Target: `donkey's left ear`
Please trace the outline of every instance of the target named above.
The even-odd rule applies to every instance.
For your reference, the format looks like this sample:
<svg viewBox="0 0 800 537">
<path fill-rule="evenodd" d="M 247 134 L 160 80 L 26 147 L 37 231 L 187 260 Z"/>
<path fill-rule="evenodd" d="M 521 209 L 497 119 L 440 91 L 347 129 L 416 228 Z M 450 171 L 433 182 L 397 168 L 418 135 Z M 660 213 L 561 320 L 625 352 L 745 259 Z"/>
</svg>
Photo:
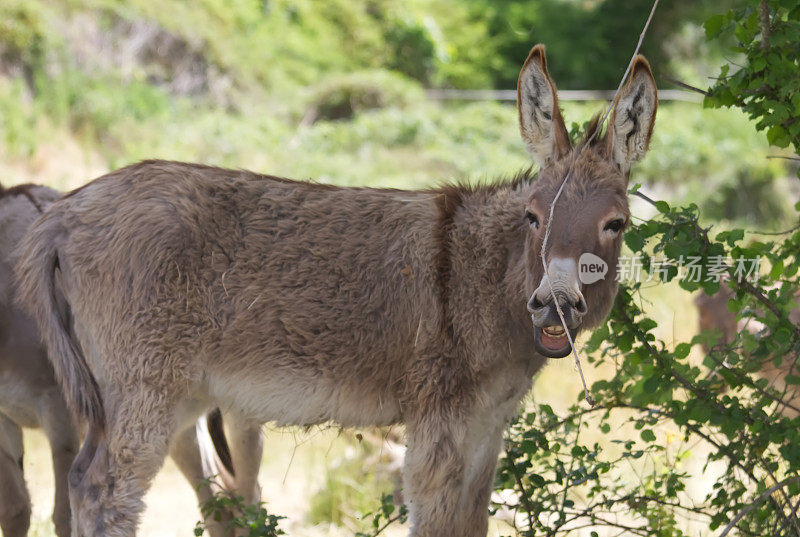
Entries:
<svg viewBox="0 0 800 537">
<path fill-rule="evenodd" d="M 517 90 L 517 102 L 521 135 L 526 144 L 528 151 L 532 154 L 539 165 L 543 167 L 567 154 L 571 147 L 570 141 L 558 103 L 556 88 L 547 71 L 544 45 L 538 43 L 531 51 L 523 66 L 519 76 Z"/>
<path fill-rule="evenodd" d="M 624 173 L 628 173 L 632 165 L 643 158 L 648 148 L 653 129 L 658 102 L 656 85 L 648 62 L 642 55 L 636 55 L 628 82 L 615 101 L 608 132 L 607 141 L 610 156 Z"/>
</svg>

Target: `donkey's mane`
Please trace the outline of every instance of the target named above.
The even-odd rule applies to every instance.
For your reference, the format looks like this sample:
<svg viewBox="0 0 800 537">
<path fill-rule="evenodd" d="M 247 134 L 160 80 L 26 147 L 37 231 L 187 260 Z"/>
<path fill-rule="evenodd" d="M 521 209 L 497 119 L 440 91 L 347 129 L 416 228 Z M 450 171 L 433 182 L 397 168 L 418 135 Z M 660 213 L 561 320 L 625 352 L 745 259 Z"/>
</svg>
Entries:
<svg viewBox="0 0 800 537">
<path fill-rule="evenodd" d="M 5 196 L 24 195 L 28 191 L 37 185 L 30 183 L 26 183 L 12 186 L 7 188 L 0 184 L 0 198 L 7 197 Z"/>
<path fill-rule="evenodd" d="M 585 132 L 575 147 L 579 148 L 589 147 L 594 147 L 600 145 L 600 143 L 605 141 L 605 133 L 601 131 L 594 135 L 595 131 L 602 128 L 600 122 L 601 118 L 601 114 L 597 112 L 586 125 Z"/>
<path fill-rule="evenodd" d="M 311 178 L 303 179 L 292 179 L 280 176 L 264 174 L 243 169 L 226 168 L 203 164 L 180 162 L 164 160 L 143 160 L 116 171 L 114 174 L 123 173 L 128 175 L 135 174 L 140 170 L 145 170 L 152 172 L 154 166 L 168 167 L 179 165 L 183 168 L 190 168 L 199 171 L 213 171 L 216 175 L 224 178 L 245 177 L 252 180 L 271 181 L 303 188 L 333 191 L 338 190 L 366 190 L 382 192 L 422 192 L 435 195 L 444 194 L 460 198 L 464 195 L 482 192 L 492 193 L 502 189 L 510 188 L 514 189 L 522 184 L 529 183 L 536 178 L 531 168 L 521 170 L 509 178 L 505 176 L 499 176 L 493 179 L 477 182 L 458 181 L 450 183 L 445 182 L 433 187 L 413 190 L 388 187 L 342 186 L 319 182 Z M 65 198 L 72 197 L 94 181 L 91 181 L 65 194 Z M 20 185 L 9 190 L 28 188 L 36 185 Z M 0 184 L 0 198 L 4 188 Z"/>
<path fill-rule="evenodd" d="M 41 213 L 43 209 L 38 201 L 32 193 L 31 190 L 38 186 L 31 183 L 26 183 L 7 188 L 0 184 L 0 200 L 6 197 L 21 195 L 25 196 L 34 206 Z"/>
<path fill-rule="evenodd" d="M 520 171 L 510 178 L 500 176 L 491 180 L 474 183 L 463 181 L 440 185 L 427 191 L 435 196 L 435 203 L 438 210 L 437 225 L 434 232 L 435 239 L 437 243 L 437 252 L 435 262 L 435 276 L 440 298 L 442 330 L 451 339 L 455 336 L 449 306 L 450 283 L 452 268 L 451 258 L 452 254 L 452 233 L 454 226 L 456 212 L 461 207 L 465 197 L 480 193 L 492 194 L 502 190 L 513 190 L 525 184 L 530 184 L 536 176 L 531 167 Z"/>
</svg>

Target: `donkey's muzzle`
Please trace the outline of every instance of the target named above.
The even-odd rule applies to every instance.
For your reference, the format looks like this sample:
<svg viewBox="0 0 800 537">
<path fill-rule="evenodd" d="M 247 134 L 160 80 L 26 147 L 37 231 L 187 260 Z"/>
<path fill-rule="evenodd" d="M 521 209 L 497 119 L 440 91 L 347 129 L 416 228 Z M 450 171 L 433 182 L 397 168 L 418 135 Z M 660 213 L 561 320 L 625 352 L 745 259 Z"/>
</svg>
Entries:
<svg viewBox="0 0 800 537">
<path fill-rule="evenodd" d="M 534 347 L 537 353 L 549 358 L 562 358 L 568 356 L 572 350 L 567 333 L 560 324 L 542 328 L 538 327 L 534 327 Z M 574 343 L 578 329 L 568 329 L 569 335 Z"/>
<path fill-rule="evenodd" d="M 574 341 L 579 331 L 583 317 L 587 310 L 583 297 L 571 300 L 565 295 L 557 293 L 558 304 L 564 317 L 566 325 L 566 330 L 558 314 L 558 310 L 553 300 L 546 302 L 539 301 L 535 292 L 529 301 L 528 306 L 534 326 L 534 346 L 537 353 L 549 358 L 562 358 L 570 354 L 571 350 L 570 337 Z"/>
</svg>

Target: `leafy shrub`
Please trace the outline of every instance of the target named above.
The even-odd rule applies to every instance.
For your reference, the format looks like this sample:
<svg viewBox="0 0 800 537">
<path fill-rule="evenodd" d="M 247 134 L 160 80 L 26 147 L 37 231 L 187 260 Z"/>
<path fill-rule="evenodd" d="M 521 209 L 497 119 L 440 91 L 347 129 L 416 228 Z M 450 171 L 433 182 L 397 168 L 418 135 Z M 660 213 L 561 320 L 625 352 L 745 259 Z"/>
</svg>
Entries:
<svg viewBox="0 0 800 537">
<path fill-rule="evenodd" d="M 374 526 L 384 513 L 388 517 L 395 509 L 393 493 L 401 488 L 398 460 L 392 450 L 383 450 L 382 445 L 363 439 L 347 449 L 343 457 L 326 469 L 324 483 L 309 499 L 309 521 L 315 524 L 326 522 L 353 529 L 367 530 L 370 526 Z M 382 498 L 382 507 L 373 513 L 375 498 Z"/>
<path fill-rule="evenodd" d="M 744 55 L 746 63 L 731 73 L 731 66 L 727 64 L 722 67 L 717 83 L 712 86 L 710 95 L 706 100 L 707 105 L 717 107 L 738 107 L 746 112 L 754 119 L 759 130 L 765 130 L 770 143 L 779 147 L 793 145 L 796 153 L 800 153 L 800 40 L 800 6 L 796 2 L 777 0 L 746 0 L 741 7 L 714 16 L 708 19 L 705 26 L 709 38 L 735 38 L 735 43 L 731 48 L 731 52 Z"/>
<path fill-rule="evenodd" d="M 32 106 L 25 102 L 26 87 L 20 79 L 10 81 L 0 80 L 0 127 L 0 143 L 12 155 L 30 156 L 36 147 L 38 135 L 37 118 Z"/>
<path fill-rule="evenodd" d="M 368 513 L 364 516 L 371 516 L 371 531 L 367 532 L 357 532 L 354 537 L 372 537 L 376 536 L 385 530 L 390 525 L 396 522 L 402 524 L 406 522 L 408 517 L 408 513 L 407 509 L 404 505 L 396 506 L 394 496 L 389 494 L 383 494 L 381 498 L 380 508 L 373 513 Z"/>
<path fill-rule="evenodd" d="M 0 6 L 0 72 L 7 71 L 11 68 L 16 67 L 31 71 L 41 60 L 46 31 L 42 15 L 41 7 L 38 3 L 21 0 L 6 0 Z"/>
<path fill-rule="evenodd" d="M 429 84 L 433 75 L 436 63 L 437 45 L 428 27 L 419 22 L 407 19 L 403 19 L 388 29 L 385 36 L 387 44 L 390 48 L 390 55 L 387 63 L 388 67 L 424 84 Z"/>
<path fill-rule="evenodd" d="M 644 309 L 641 280 L 621 286 L 609 321 L 592 334 L 586 347 L 591 362 L 611 369 L 610 378 L 595 382 L 591 391 L 598 404 L 588 409 L 575 404 L 560 416 L 547 405 L 540 405 L 513 423 L 498 475 L 498 488 L 505 500 L 497 506 L 512 510 L 513 524 L 520 535 L 575 536 L 581 529 L 621 531 L 628 535 L 678 537 L 720 531 L 719 535 L 800 535 L 796 498 L 800 495 L 800 408 L 796 405 L 800 387 L 797 363 L 800 352 L 800 329 L 789 316 L 797 306 L 800 261 L 800 202 L 794 206 L 791 230 L 764 236 L 739 227 L 716 233 L 699 223 L 697 204 L 674 207 L 641 194 L 636 184 L 631 192 L 655 206 L 656 216 L 631 226 L 624 241 L 656 282 L 678 282 L 683 291 L 715 294 L 723 280 L 734 290 L 727 306 L 740 322 L 758 323 L 759 330 L 739 330 L 730 342 L 718 340 L 715 333 L 703 333 L 686 341 L 665 342 L 655 335 L 657 324 Z M 737 38 L 736 51 L 745 54 L 745 63 L 729 78 L 725 67 L 706 104 L 744 108 L 773 145 L 798 147 L 800 128 L 794 102 L 798 89 L 797 62 L 800 9 L 795 2 L 761 1 L 710 19 L 705 26 L 711 38 L 730 30 Z M 712 473 L 710 486 L 698 489 L 684 464 L 694 452 L 706 461 L 696 474 Z M 765 368 L 778 368 L 780 381 L 773 383 L 760 372 Z M 709 348 L 698 360 L 692 351 L 695 346 Z M 699 269 L 691 278 L 686 273 L 689 261 Z M 769 188 L 769 180 L 761 180 L 762 188 Z"/>
<path fill-rule="evenodd" d="M 709 270 L 719 257 L 735 294 L 729 306 L 742 319 L 756 319 L 768 328 L 757 333 L 743 331 L 729 344 L 719 344 L 699 363 L 689 358 L 693 347 L 715 340 L 712 333 L 668 345 L 653 334 L 657 325 L 640 306 L 641 282 L 622 287 L 608 323 L 593 334 L 586 347 L 592 363 L 612 366 L 612 377 L 595 382 L 591 390 L 598 405 L 588 409 L 574 404 L 565 415 L 558 415 L 547 405 L 540 405 L 513 423 L 498 475 L 498 489 L 514 491 L 515 500 L 498 505 L 516 512 L 515 520 L 520 535 L 574 535 L 581 527 L 622 529 L 632 535 L 676 537 L 695 534 L 703 528 L 713 530 L 730 523 L 744 535 L 795 535 L 796 516 L 791 499 L 800 494 L 800 435 L 796 413 L 782 411 L 793 404 L 796 374 L 791 373 L 800 350 L 800 331 L 788 319 L 798 285 L 800 231 L 794 231 L 782 241 L 745 241 L 741 228 L 714 235 L 697 223 L 697 207 L 675 208 L 657 201 L 658 215 L 637 225 L 626 234 L 626 244 L 641 257 L 643 266 L 663 282 L 679 279 L 678 266 L 695 256 L 701 268 L 697 281 L 681 277 L 679 284 L 687 291 L 700 290 L 712 295 L 720 286 Z M 715 481 L 706 494 L 692 487 L 692 474 L 683 466 L 693 452 L 706 458 L 704 468 L 714 467 Z M 786 390 L 780 391 L 757 375 L 766 360 L 779 364 L 790 356 Z M 753 259 L 761 256 L 770 273 L 739 280 L 736 259 Z M 670 262 L 668 270 L 658 269 L 655 260 Z"/>
<path fill-rule="evenodd" d="M 225 527 L 229 529 L 247 529 L 246 535 L 238 531 L 236 535 L 245 535 L 245 537 L 276 537 L 286 533 L 278 527 L 279 523 L 284 517 L 269 514 L 264 506 L 264 501 L 253 505 L 246 505 L 242 496 L 233 496 L 223 490 L 216 493 L 200 507 L 204 520 L 213 520 L 220 523 L 223 518 L 223 513 L 235 513 L 234 517 L 227 521 Z M 194 536 L 201 536 L 206 529 L 207 523 L 199 520 L 196 525 L 194 532 Z"/>
</svg>

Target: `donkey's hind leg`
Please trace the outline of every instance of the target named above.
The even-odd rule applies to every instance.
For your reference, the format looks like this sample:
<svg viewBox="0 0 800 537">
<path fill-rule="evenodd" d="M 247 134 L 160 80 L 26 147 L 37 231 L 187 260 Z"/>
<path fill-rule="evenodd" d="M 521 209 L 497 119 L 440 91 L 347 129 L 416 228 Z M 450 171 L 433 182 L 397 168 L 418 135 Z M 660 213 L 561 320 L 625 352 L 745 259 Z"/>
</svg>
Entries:
<svg viewBox="0 0 800 537">
<path fill-rule="evenodd" d="M 206 502 L 213 497 L 215 490 L 207 480 L 208 478 L 225 480 L 224 476 L 215 476 L 216 472 L 205 467 L 201 453 L 201 447 L 199 443 L 199 432 L 195 426 L 191 426 L 177 433 L 170 443 L 170 455 L 180 470 L 189 482 L 196 493 L 201 509 Z M 220 521 L 214 520 L 213 516 L 206 520 L 206 529 L 210 537 L 224 537 L 232 532 L 226 532 L 225 527 L 230 518 L 230 513 L 220 513 Z"/>
<path fill-rule="evenodd" d="M 0 528 L 4 537 L 25 537 L 29 528 L 31 511 L 30 499 L 25 485 L 22 465 L 23 449 L 21 428 L 4 414 L 0 414 Z"/>
<path fill-rule="evenodd" d="M 72 418 L 59 388 L 55 386 L 49 394 L 41 398 L 40 409 L 40 422 L 49 441 L 53 462 L 55 489 L 55 497 L 53 519 L 56 535 L 60 537 L 70 537 L 71 530 L 70 521 L 70 510 L 67 475 L 78 451 L 79 440 Z"/>
<path fill-rule="evenodd" d="M 91 424 L 84 445 L 76 458 L 69 476 L 71 501 L 73 514 L 73 537 L 134 537 L 144 505 L 143 498 L 167 455 L 169 439 L 175 427 L 175 411 L 178 398 L 161 388 L 140 380 L 133 382 L 116 382 L 113 393 L 104 393 L 105 413 L 105 424 Z"/>
<path fill-rule="evenodd" d="M 261 500 L 261 489 L 258 482 L 258 474 L 263 452 L 263 438 L 260 424 L 236 415 L 225 415 L 229 422 L 227 429 L 235 475 L 236 492 L 243 497 L 246 504 L 255 504 Z"/>
</svg>

